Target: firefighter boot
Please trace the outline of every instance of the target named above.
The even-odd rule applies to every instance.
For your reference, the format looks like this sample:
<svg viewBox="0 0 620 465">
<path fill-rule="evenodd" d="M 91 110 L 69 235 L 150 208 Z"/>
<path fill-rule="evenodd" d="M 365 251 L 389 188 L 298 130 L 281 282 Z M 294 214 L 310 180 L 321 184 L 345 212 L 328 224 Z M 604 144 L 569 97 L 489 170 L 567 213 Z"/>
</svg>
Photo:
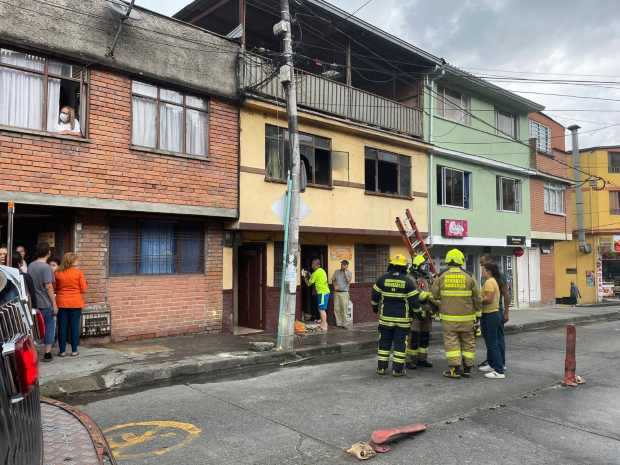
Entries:
<svg viewBox="0 0 620 465">
<path fill-rule="evenodd" d="M 460 379 L 461 377 L 461 372 L 460 367 L 456 367 L 452 366 L 454 367 L 449 367 L 449 369 L 443 372 L 443 376 L 449 378 L 456 379 Z"/>
<path fill-rule="evenodd" d="M 463 370 L 462 375 L 464 378 L 470 378 L 471 376 L 472 371 L 472 367 L 468 366 L 464 366 Z"/>
<path fill-rule="evenodd" d="M 434 365 L 428 360 L 428 350 L 430 339 L 430 333 L 427 331 L 423 331 L 419 333 L 419 346 L 417 352 L 417 366 L 424 368 L 430 368 Z"/>
</svg>

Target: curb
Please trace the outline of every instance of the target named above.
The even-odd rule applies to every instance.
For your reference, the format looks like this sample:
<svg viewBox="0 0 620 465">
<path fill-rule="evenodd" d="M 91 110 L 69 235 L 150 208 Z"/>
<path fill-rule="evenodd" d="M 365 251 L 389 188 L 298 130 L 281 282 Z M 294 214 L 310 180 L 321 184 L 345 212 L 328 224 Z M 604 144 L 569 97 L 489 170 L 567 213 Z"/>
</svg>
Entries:
<svg viewBox="0 0 620 465">
<path fill-rule="evenodd" d="M 205 356 L 197 356 L 177 361 L 154 364 L 124 364 L 111 367 L 104 371 L 68 380 L 52 381 L 41 385 L 41 395 L 53 398 L 62 398 L 67 396 L 113 390 L 125 390 L 165 383 L 180 379 L 198 376 L 214 379 L 222 379 L 242 374 L 246 369 L 278 368 L 304 362 L 313 359 L 317 360 L 336 355 L 348 356 L 371 353 L 376 350 L 377 338 L 373 337 L 364 341 L 351 341 L 315 347 L 303 348 L 292 353 L 286 353 L 274 351 L 266 352 L 239 352 Z M 505 328 L 505 334 L 513 334 L 559 328 L 570 324 L 620 320 L 620 310 L 610 312 L 514 325 L 510 324 Z"/>
</svg>

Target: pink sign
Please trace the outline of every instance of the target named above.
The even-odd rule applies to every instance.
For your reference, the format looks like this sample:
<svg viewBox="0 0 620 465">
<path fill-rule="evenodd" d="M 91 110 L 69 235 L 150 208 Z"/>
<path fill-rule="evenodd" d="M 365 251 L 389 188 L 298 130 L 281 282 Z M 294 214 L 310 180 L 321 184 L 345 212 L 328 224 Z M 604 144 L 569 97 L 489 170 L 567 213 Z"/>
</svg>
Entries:
<svg viewBox="0 0 620 465">
<path fill-rule="evenodd" d="M 443 219 L 442 222 L 442 233 L 443 237 L 452 238 L 462 238 L 467 237 L 468 233 L 468 224 L 467 220 Z"/>
</svg>

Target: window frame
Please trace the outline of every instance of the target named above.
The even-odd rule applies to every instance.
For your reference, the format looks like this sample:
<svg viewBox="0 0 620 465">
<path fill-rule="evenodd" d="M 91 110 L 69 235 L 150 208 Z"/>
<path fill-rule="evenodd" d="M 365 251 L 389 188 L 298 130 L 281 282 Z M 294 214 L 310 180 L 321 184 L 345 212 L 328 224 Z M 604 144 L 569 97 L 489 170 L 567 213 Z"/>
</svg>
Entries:
<svg viewBox="0 0 620 465">
<path fill-rule="evenodd" d="M 355 283 L 362 284 L 372 284 L 381 276 L 386 272 L 389 261 L 389 257 L 390 249 L 389 245 L 381 244 L 355 244 L 354 249 L 354 257 Z M 369 259 L 364 254 L 373 250 L 376 270 L 374 275 L 370 277 L 371 273 L 361 268 L 363 265 L 364 259 Z"/>
<path fill-rule="evenodd" d="M 608 173 L 612 174 L 616 174 L 620 173 L 620 152 L 615 152 L 609 151 L 608 154 Z M 618 161 L 618 166 L 613 167 L 612 164 L 612 159 L 614 156 L 617 157 Z"/>
<path fill-rule="evenodd" d="M 130 119 L 130 137 L 132 148 L 137 148 L 144 151 L 157 152 L 199 159 L 208 159 L 210 152 L 210 131 L 211 99 L 205 96 L 199 95 L 195 93 L 188 93 L 175 87 L 161 86 L 158 84 L 144 80 L 132 79 L 131 84 Z M 138 97 L 144 99 L 155 102 L 156 106 L 155 131 L 156 131 L 155 147 L 134 144 L 133 135 L 133 111 L 134 97 Z M 160 104 L 163 103 L 181 107 L 183 112 L 182 123 L 182 151 L 179 152 L 163 148 L 161 148 L 160 125 L 160 117 L 161 113 Z M 205 154 L 195 154 L 187 152 L 187 110 L 192 110 L 204 113 L 207 117 L 207 122 L 205 146 L 206 150 Z M 156 98 L 134 92 L 134 83 L 145 85 L 156 88 L 157 94 Z M 182 98 L 182 103 L 175 102 L 171 100 L 161 99 L 161 90 L 169 91 L 181 94 Z M 187 104 L 187 97 L 201 99 L 205 104 L 205 109 Z"/>
<path fill-rule="evenodd" d="M 136 217 L 114 216 L 108 221 L 108 249 L 109 253 L 107 267 L 107 272 L 109 277 L 117 277 L 138 276 L 142 277 L 155 276 L 204 275 L 207 271 L 206 263 L 207 247 L 207 237 L 206 239 L 207 226 L 202 222 L 190 220 L 186 221 L 145 217 Z M 169 273 L 165 272 L 159 273 L 146 273 L 140 272 L 141 264 L 141 252 L 142 228 L 145 223 L 158 224 L 169 224 L 173 225 L 174 254 L 173 259 L 173 271 Z M 112 230 L 117 224 L 132 230 L 135 243 L 135 262 L 132 264 L 133 268 L 133 272 L 113 272 L 112 268 L 113 264 L 112 253 L 113 248 L 112 243 L 114 239 L 112 236 Z M 179 272 L 181 261 L 178 256 L 179 243 L 181 238 L 180 234 L 184 229 L 189 231 L 190 227 L 196 228 L 200 235 L 200 267 L 199 271 L 191 272 Z"/>
<path fill-rule="evenodd" d="M 497 133 L 504 136 L 508 137 L 511 139 L 517 139 L 519 130 L 517 113 L 501 109 L 496 107 L 495 110 L 495 125 Z M 512 125 L 514 134 L 509 134 L 503 131 L 499 127 L 499 118 L 500 114 L 505 116 L 509 115 L 512 117 L 513 123 Z"/>
<path fill-rule="evenodd" d="M 437 197 L 437 203 L 443 207 L 456 208 L 467 210 L 472 210 L 472 173 L 468 171 L 441 165 L 437 166 L 441 173 L 441 177 L 437 177 L 437 182 L 440 183 L 441 189 L 441 198 Z M 448 170 L 462 174 L 463 184 L 463 205 L 454 205 L 446 203 L 446 171 Z M 468 186 L 467 191 L 469 195 L 466 197 L 465 182 L 466 177 Z M 465 201 L 467 198 L 467 206 Z"/>
<path fill-rule="evenodd" d="M 314 134 L 302 132 L 299 132 L 300 138 L 299 142 L 300 148 L 300 160 L 303 164 L 301 149 L 302 147 L 310 147 L 313 151 L 313 160 L 307 160 L 313 169 L 311 173 L 306 173 L 308 177 L 307 181 L 307 185 L 311 187 L 324 188 L 329 188 L 333 187 L 333 158 L 332 139 Z M 273 182 L 286 182 L 286 174 L 282 177 L 271 176 L 268 169 L 269 163 L 269 155 L 270 153 L 268 145 L 270 140 L 276 141 L 275 137 L 269 135 L 269 128 L 277 129 L 277 142 L 280 150 L 284 149 L 283 159 L 285 164 L 290 163 L 290 147 L 288 133 L 288 129 L 281 126 L 265 123 L 265 180 Z M 329 180 L 328 184 L 316 183 L 316 149 L 329 152 Z M 317 140 L 327 141 L 329 148 L 326 148 L 317 143 Z M 311 144 L 303 140 L 305 138 L 312 138 Z"/>
<path fill-rule="evenodd" d="M 543 203 L 544 213 L 554 215 L 566 216 L 566 188 L 563 184 L 545 183 L 543 187 L 544 189 Z M 549 196 L 550 196 L 552 192 L 557 193 L 561 193 L 561 211 L 554 211 L 547 205 L 551 205 L 551 200 Z"/>
<path fill-rule="evenodd" d="M 520 214 L 522 209 L 522 183 L 520 179 L 497 175 L 496 178 L 496 203 L 497 211 L 502 212 L 509 213 L 513 213 Z M 516 189 L 515 198 L 515 210 L 508 210 L 504 208 L 503 189 L 503 181 L 510 181 L 514 183 Z"/>
<path fill-rule="evenodd" d="M 369 190 L 365 178 L 364 185 L 365 194 L 388 196 L 406 199 L 412 199 L 413 183 L 412 174 L 413 162 L 412 157 L 407 155 L 391 152 L 373 147 L 365 146 L 364 161 L 364 171 L 366 171 L 366 161 L 369 160 L 374 161 L 374 168 L 375 172 L 374 181 L 374 190 Z M 398 161 L 397 166 L 397 177 L 396 184 L 398 188 L 398 194 L 390 193 L 379 191 L 379 171 L 378 167 L 379 161 L 379 156 L 381 153 L 397 157 Z M 409 188 L 407 193 L 401 193 L 401 183 L 402 177 L 401 173 L 403 166 L 409 170 Z M 374 160 L 368 155 L 372 152 L 374 152 Z M 364 176 L 366 176 L 366 172 L 364 172 Z M 402 160 L 408 160 L 405 162 Z"/>
<path fill-rule="evenodd" d="M 471 98 L 468 94 L 450 87 L 438 86 L 435 97 L 436 115 L 444 119 L 468 126 L 471 126 Z M 460 94 L 460 107 L 459 111 L 464 115 L 461 119 L 452 118 L 446 114 L 446 91 L 452 92 Z"/>
<path fill-rule="evenodd" d="M 551 142 L 552 138 L 551 132 L 551 128 L 537 121 L 528 118 L 528 124 L 529 138 L 536 138 L 536 147 L 537 151 L 543 153 L 547 155 L 552 155 L 552 146 Z M 541 138 L 537 137 L 540 132 L 540 128 L 543 128 L 547 134 L 544 146 L 541 143 Z M 536 134 L 533 134 L 533 128 Z"/>
<path fill-rule="evenodd" d="M 616 203 L 620 206 L 620 191 L 609 191 L 609 209 L 610 215 L 620 215 L 620 208 L 616 209 L 612 208 L 613 204 Z M 612 195 L 616 197 L 616 202 L 612 199 Z"/>
<path fill-rule="evenodd" d="M 0 67 L 42 76 L 43 80 L 42 124 L 41 128 L 31 128 L 8 125 L 0 125 L 0 127 L 10 128 L 15 130 L 32 131 L 39 131 L 48 134 L 65 137 L 70 137 L 78 139 L 88 139 L 89 131 L 88 133 L 89 94 L 90 88 L 89 75 L 89 71 L 86 66 L 74 62 L 56 58 L 49 55 L 41 54 L 17 47 L 7 46 L 0 44 L 0 49 L 32 56 L 42 59 L 44 63 L 44 67 L 43 72 L 33 69 L 16 65 L 0 62 Z M 48 130 L 48 122 L 47 118 L 48 108 L 49 78 L 75 82 L 79 83 L 80 101 L 78 112 L 81 132 L 81 136 L 63 135 Z M 80 75 L 80 79 L 49 72 L 49 63 L 50 61 L 78 68 Z"/>
</svg>

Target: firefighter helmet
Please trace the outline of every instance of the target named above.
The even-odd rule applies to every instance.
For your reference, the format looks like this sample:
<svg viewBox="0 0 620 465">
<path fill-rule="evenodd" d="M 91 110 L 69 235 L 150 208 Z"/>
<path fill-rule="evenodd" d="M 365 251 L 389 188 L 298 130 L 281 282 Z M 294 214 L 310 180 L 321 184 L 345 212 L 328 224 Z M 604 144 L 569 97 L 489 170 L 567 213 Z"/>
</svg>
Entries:
<svg viewBox="0 0 620 465">
<path fill-rule="evenodd" d="M 449 264 L 451 263 L 459 266 L 463 266 L 465 261 L 465 258 L 463 253 L 458 249 L 452 249 L 446 253 L 445 261 L 448 265 Z"/>
<path fill-rule="evenodd" d="M 401 254 L 398 254 L 391 257 L 389 264 L 395 266 L 406 267 L 407 265 L 407 260 L 405 256 Z"/>
</svg>

